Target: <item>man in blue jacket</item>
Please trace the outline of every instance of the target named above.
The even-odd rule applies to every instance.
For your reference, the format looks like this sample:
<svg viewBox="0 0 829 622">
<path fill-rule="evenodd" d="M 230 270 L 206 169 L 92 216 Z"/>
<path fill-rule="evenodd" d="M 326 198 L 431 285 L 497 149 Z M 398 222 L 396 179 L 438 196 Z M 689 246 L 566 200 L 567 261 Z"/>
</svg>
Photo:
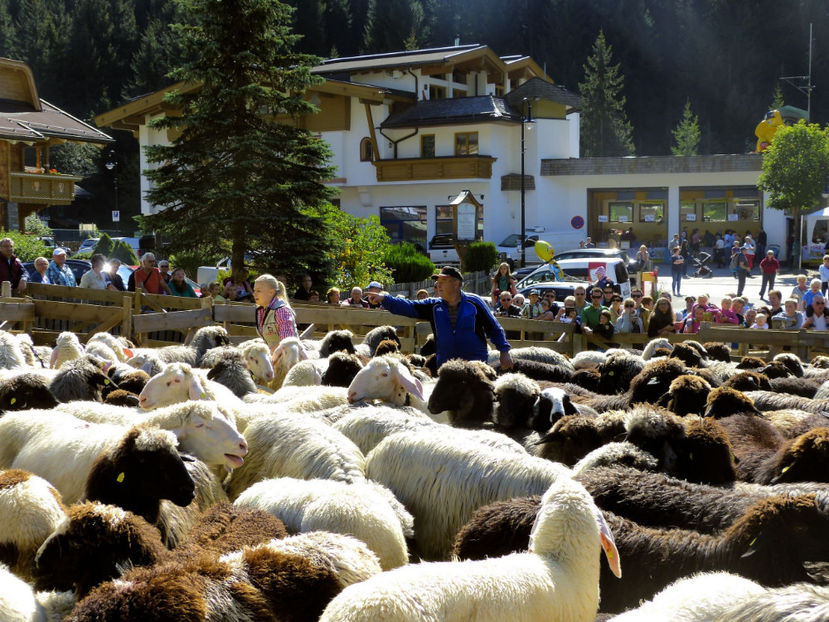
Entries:
<svg viewBox="0 0 829 622">
<path fill-rule="evenodd" d="M 431 278 L 435 281 L 435 297 L 414 301 L 386 296 L 381 293 L 368 293 L 370 303 L 380 303 L 382 308 L 399 315 L 428 320 L 435 335 L 437 364 L 438 368 L 447 361 L 456 358 L 471 360 L 488 361 L 487 336 L 500 352 L 500 361 L 502 369 L 511 369 L 513 363 L 504 331 L 483 299 L 475 294 L 467 294 L 462 291 L 463 275 L 457 268 L 446 266 Z"/>
</svg>

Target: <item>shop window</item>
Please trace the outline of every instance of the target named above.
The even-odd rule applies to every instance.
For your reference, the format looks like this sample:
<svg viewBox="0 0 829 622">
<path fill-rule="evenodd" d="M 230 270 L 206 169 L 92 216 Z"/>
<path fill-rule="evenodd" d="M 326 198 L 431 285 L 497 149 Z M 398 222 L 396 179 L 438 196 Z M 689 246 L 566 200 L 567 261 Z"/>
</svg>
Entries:
<svg viewBox="0 0 829 622">
<path fill-rule="evenodd" d="M 703 222 L 723 222 L 727 220 L 727 205 L 726 201 L 703 201 Z"/>
<path fill-rule="evenodd" d="M 374 160 L 373 146 L 371 139 L 368 137 L 364 137 L 360 143 L 360 161 L 366 162 L 367 161 L 369 162 Z"/>
<path fill-rule="evenodd" d="M 697 216 L 696 201 L 681 201 L 680 206 L 680 222 L 693 222 L 697 221 Z"/>
<path fill-rule="evenodd" d="M 468 132 L 464 133 L 455 133 L 455 156 L 470 155 L 474 155 L 478 153 L 478 132 Z"/>
<path fill-rule="evenodd" d="M 435 134 L 425 134 L 421 136 L 421 158 L 435 158 Z"/>
<path fill-rule="evenodd" d="M 627 223 L 631 223 L 633 219 L 633 203 L 629 202 L 610 202 L 608 207 L 609 209 L 609 222 Z"/>
<path fill-rule="evenodd" d="M 639 223 L 656 223 L 661 224 L 664 220 L 664 212 L 665 206 L 663 202 L 659 201 L 660 202 L 640 202 L 639 207 Z"/>
<path fill-rule="evenodd" d="M 756 221 L 760 221 L 760 204 L 759 200 L 753 199 L 736 199 L 734 202 L 729 204 L 729 220 L 739 220 L 744 221 L 749 220 Z"/>
<path fill-rule="evenodd" d="M 426 206 L 396 206 L 394 207 L 380 207 L 380 221 L 388 233 L 392 243 L 408 242 L 413 244 L 417 248 L 423 251 L 426 247 L 426 218 L 427 210 Z"/>
</svg>

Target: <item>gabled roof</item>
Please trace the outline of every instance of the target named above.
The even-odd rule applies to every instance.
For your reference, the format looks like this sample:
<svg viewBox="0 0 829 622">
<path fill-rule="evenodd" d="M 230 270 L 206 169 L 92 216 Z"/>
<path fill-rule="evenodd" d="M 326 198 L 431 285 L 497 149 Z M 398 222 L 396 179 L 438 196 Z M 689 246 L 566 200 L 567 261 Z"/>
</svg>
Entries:
<svg viewBox="0 0 829 622">
<path fill-rule="evenodd" d="M 400 67 L 437 64 L 457 60 L 470 52 L 480 52 L 490 49 L 486 46 L 478 44 L 425 49 L 329 59 L 312 69 L 312 73 L 346 73 Z"/>
<path fill-rule="evenodd" d="M 0 138 L 25 141 L 39 142 L 54 138 L 71 141 L 96 143 L 100 144 L 114 142 L 111 137 L 44 100 L 40 100 L 40 110 L 35 110 L 30 106 L 15 102 L 0 101 Z"/>
<path fill-rule="evenodd" d="M 581 97 L 561 86 L 556 85 L 539 78 L 532 78 L 508 93 L 505 98 L 508 104 L 515 109 L 519 109 L 524 98 L 531 100 L 544 99 L 566 105 L 568 113 L 580 111 L 582 107 Z"/>
<path fill-rule="evenodd" d="M 422 127 L 451 124 L 505 121 L 509 122 L 520 121 L 521 116 L 510 110 L 503 98 L 488 95 L 484 96 L 456 98 L 419 101 L 413 106 L 401 112 L 390 115 L 380 126 L 385 129 L 392 128 Z"/>
</svg>

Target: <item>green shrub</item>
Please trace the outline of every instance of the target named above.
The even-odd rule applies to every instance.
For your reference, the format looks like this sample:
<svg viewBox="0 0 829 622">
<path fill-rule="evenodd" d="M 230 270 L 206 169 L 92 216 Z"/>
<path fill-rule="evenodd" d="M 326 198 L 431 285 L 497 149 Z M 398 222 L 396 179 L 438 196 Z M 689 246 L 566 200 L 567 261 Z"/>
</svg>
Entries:
<svg viewBox="0 0 829 622">
<path fill-rule="evenodd" d="M 108 258 L 110 257 L 114 249 L 115 244 L 110 236 L 106 233 L 102 233 L 100 238 L 93 251 L 94 254 L 101 254 Z"/>
<path fill-rule="evenodd" d="M 51 237 L 53 233 L 52 229 L 48 227 L 44 221 L 35 213 L 30 213 L 25 220 L 25 229 L 28 234 L 38 237 Z"/>
<path fill-rule="evenodd" d="M 32 261 L 40 256 L 51 259 L 51 250 L 36 236 L 25 234 L 18 231 L 4 231 L 0 230 L 0 238 L 9 237 L 14 243 L 14 253 L 19 259 L 22 262 Z"/>
<path fill-rule="evenodd" d="M 424 280 L 434 273 L 435 267 L 429 258 L 418 252 L 412 244 L 403 242 L 389 247 L 384 257 L 383 262 L 391 271 L 395 283 L 414 282 Z"/>
<path fill-rule="evenodd" d="M 115 244 L 109 257 L 110 258 L 116 258 L 120 260 L 122 264 L 133 266 L 138 264 L 139 262 L 138 258 L 134 250 L 130 245 L 120 239 Z"/>
<path fill-rule="evenodd" d="M 483 271 L 489 272 L 498 262 L 499 258 L 499 254 L 495 244 L 491 242 L 474 242 L 470 244 L 464 259 L 464 270 L 468 272 Z"/>
</svg>

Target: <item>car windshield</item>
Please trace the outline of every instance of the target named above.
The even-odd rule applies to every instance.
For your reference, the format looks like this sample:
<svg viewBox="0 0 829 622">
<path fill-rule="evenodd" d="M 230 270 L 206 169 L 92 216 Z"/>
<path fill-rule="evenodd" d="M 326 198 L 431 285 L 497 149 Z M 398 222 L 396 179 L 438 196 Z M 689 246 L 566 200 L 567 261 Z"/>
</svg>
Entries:
<svg viewBox="0 0 829 622">
<path fill-rule="evenodd" d="M 520 243 L 520 238 L 521 238 L 520 234 L 511 234 L 505 238 L 500 244 L 500 246 L 515 247 Z"/>
</svg>

